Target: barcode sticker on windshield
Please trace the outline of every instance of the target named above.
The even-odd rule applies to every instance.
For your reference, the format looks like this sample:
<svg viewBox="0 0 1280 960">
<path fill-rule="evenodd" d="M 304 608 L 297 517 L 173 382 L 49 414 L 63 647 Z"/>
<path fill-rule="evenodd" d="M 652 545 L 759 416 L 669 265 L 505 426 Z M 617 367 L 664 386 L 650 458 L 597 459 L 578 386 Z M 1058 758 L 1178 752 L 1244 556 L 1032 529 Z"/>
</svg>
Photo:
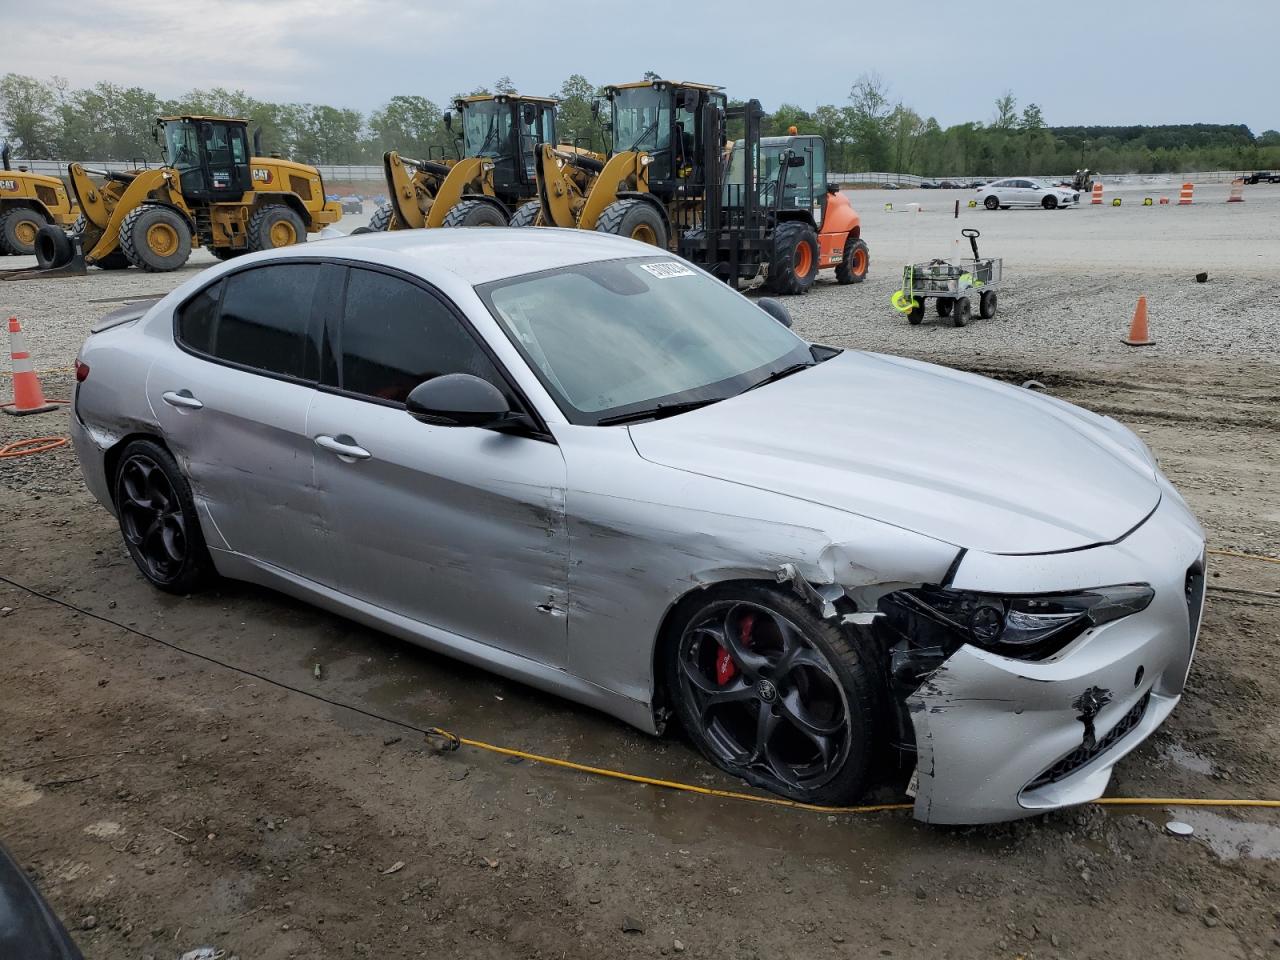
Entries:
<svg viewBox="0 0 1280 960">
<path fill-rule="evenodd" d="M 695 275 L 693 270 L 674 261 L 667 261 L 654 263 L 640 264 L 641 268 L 658 278 L 663 279 L 684 276 L 690 276 Z"/>
</svg>

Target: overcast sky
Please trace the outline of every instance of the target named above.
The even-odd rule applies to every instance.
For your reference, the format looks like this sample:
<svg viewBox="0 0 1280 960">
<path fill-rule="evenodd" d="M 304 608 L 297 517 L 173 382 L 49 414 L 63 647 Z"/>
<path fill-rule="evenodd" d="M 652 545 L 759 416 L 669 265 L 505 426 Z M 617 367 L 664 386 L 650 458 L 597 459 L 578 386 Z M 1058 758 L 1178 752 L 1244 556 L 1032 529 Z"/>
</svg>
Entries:
<svg viewBox="0 0 1280 960">
<path fill-rule="evenodd" d="M 509 74 L 523 92 L 550 94 L 569 73 L 580 73 L 596 84 L 637 79 L 648 69 L 670 78 L 722 84 L 733 97 L 758 97 L 769 110 L 783 102 L 844 104 L 852 81 L 863 71 L 880 73 L 895 98 L 944 124 L 991 119 L 994 98 L 1011 89 L 1020 103 L 1038 102 L 1049 124 L 1246 123 L 1256 132 L 1280 127 L 1276 66 L 1280 3 L 1270 0 L 1224 6 L 1186 0 L 1079 0 L 1046 4 L 1027 2 L 800 3 L 765 0 L 550 4 L 464 0 L 97 0 L 0 0 L 6 39 L 0 71 L 65 77 L 76 87 L 106 80 L 172 96 L 196 86 L 239 87 L 262 99 L 320 102 L 369 110 L 396 93 L 420 94 L 438 101 Z"/>
</svg>

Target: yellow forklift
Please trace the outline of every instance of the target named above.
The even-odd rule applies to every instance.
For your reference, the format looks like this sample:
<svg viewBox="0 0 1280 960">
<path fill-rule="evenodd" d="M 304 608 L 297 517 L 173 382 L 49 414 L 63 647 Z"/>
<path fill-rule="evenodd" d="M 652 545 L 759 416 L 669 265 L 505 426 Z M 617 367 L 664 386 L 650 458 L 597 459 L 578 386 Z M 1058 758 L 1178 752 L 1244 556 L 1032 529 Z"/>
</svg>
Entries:
<svg viewBox="0 0 1280 960">
<path fill-rule="evenodd" d="M 41 227 L 52 224 L 64 227 L 70 226 L 76 221 L 77 209 L 60 178 L 32 172 L 25 167 L 12 168 L 10 144 L 5 143 L 0 152 L 0 255 L 30 255 L 34 253 L 37 234 Z"/>
</svg>

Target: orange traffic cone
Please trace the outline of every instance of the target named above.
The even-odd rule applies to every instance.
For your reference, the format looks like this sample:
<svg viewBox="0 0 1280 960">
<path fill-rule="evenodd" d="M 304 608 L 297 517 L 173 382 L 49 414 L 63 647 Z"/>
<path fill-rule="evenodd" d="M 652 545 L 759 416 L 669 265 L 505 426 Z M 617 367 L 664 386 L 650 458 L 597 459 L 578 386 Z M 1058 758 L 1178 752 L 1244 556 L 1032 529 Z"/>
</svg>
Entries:
<svg viewBox="0 0 1280 960">
<path fill-rule="evenodd" d="M 58 409 L 58 404 L 49 402 L 45 399 L 26 346 L 21 326 L 16 317 L 9 317 L 14 398 L 12 403 L 0 405 L 0 410 L 7 414 L 20 416 L 46 412 Z"/>
<path fill-rule="evenodd" d="M 1141 346 L 1150 345 L 1155 342 L 1149 338 L 1146 296 L 1140 296 L 1138 300 L 1128 337 L 1122 341 L 1126 344 L 1132 346 Z"/>
</svg>

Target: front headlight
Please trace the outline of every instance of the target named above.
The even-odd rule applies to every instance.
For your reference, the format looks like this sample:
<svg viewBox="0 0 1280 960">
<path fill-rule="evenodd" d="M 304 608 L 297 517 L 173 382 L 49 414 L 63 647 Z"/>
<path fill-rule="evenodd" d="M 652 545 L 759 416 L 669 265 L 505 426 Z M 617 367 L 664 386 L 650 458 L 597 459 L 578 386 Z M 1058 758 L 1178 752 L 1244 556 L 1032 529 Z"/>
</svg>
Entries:
<svg viewBox="0 0 1280 960">
<path fill-rule="evenodd" d="M 1071 593 L 1036 595 L 1000 595 L 923 586 L 883 596 L 878 606 L 890 626 L 915 649 L 938 648 L 948 654 L 965 642 L 1017 659 L 1039 660 L 1055 654 L 1088 628 L 1111 622 L 1147 608 L 1155 594 L 1147 584 L 1124 584 Z"/>
</svg>

